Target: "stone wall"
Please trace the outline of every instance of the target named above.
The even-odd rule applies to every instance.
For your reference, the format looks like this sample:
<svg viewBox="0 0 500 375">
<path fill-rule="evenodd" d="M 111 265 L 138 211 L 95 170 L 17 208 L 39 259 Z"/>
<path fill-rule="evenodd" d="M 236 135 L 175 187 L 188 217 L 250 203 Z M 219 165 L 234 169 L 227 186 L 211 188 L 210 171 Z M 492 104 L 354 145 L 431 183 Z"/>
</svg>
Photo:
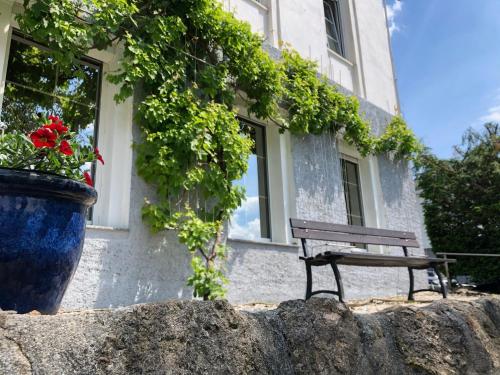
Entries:
<svg viewBox="0 0 500 375">
<path fill-rule="evenodd" d="M 65 313 L 54 316 L 37 316 L 0 313 L 0 373 L 21 375 L 36 374 L 218 374 L 442 374 L 498 374 L 500 370 L 500 299 L 486 298 L 474 302 L 438 301 L 427 307 L 401 306 L 373 314 L 355 315 L 346 306 L 331 299 L 313 298 L 307 302 L 295 300 L 283 303 L 276 310 L 253 313 L 235 311 L 226 301 L 209 302 L 173 301 L 167 303 L 139 305 L 113 310 L 100 310 Z"/>
</svg>

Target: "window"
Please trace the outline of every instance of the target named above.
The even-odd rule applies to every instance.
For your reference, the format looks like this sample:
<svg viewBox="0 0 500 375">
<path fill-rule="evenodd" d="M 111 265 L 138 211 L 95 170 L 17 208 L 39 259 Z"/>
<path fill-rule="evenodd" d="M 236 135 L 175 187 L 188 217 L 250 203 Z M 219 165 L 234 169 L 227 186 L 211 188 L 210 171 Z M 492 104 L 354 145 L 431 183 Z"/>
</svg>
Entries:
<svg viewBox="0 0 500 375">
<path fill-rule="evenodd" d="M 39 119 L 50 114 L 57 115 L 66 123 L 70 125 L 72 130 L 78 132 L 82 143 L 96 144 L 97 131 L 99 112 L 99 95 L 101 80 L 101 64 L 89 59 L 75 61 L 71 68 L 63 70 L 55 63 L 45 47 L 34 42 L 15 31 L 11 41 L 1 115 L 1 120 L 7 124 L 7 131 L 14 131 L 29 132 L 39 126 Z"/>
<path fill-rule="evenodd" d="M 348 225 L 354 225 L 363 226 L 365 225 L 362 202 L 362 198 L 358 164 L 352 161 L 345 159 L 341 159 L 342 173 L 343 182 L 347 213 Z"/>
<path fill-rule="evenodd" d="M 324 7 L 325 19 L 327 36 L 328 46 L 330 49 L 345 57 L 344 45 L 343 40 L 342 29 L 342 25 L 340 13 L 340 7 L 339 0 L 323 0 Z"/>
<path fill-rule="evenodd" d="M 266 148 L 265 129 L 266 128 L 240 119 L 242 131 L 253 139 L 254 143 L 254 149 L 248 161 L 249 166 L 246 174 L 239 180 L 234 183 L 246 188 L 246 198 L 238 209 L 234 213 L 229 224 L 229 237 L 237 239 L 257 240 L 263 238 L 270 238 L 269 212 L 268 189 Z"/>
</svg>

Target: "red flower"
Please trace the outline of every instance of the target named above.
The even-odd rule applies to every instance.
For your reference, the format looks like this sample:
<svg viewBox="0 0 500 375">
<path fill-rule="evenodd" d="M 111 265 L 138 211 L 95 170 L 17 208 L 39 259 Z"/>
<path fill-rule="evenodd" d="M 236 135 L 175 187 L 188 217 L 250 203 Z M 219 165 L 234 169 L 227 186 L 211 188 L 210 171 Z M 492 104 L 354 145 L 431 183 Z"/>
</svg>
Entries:
<svg viewBox="0 0 500 375">
<path fill-rule="evenodd" d="M 104 166 L 104 161 L 101 154 L 100 153 L 98 148 L 96 146 L 94 152 L 95 153 L 97 160 L 99 160 Z"/>
<path fill-rule="evenodd" d="M 59 147 L 59 151 L 65 155 L 69 155 L 67 156 L 73 155 L 73 151 L 71 146 L 66 140 L 62 140 Z"/>
<path fill-rule="evenodd" d="M 93 181 L 91 175 L 86 171 L 85 170 L 83 177 L 84 175 L 85 181 L 88 185 L 93 187 Z"/>
<path fill-rule="evenodd" d="M 33 143 L 36 148 L 41 148 L 45 147 L 50 148 L 54 148 L 56 144 L 55 139 L 56 141 L 57 135 L 52 130 L 48 128 L 43 127 L 30 134 L 30 137 Z"/>
<path fill-rule="evenodd" d="M 61 120 L 56 116 L 51 115 L 47 118 L 52 122 L 49 124 L 45 124 L 44 127 L 58 132 L 59 134 L 63 134 L 67 132 L 68 131 L 68 127 L 64 126 L 63 121 Z"/>
</svg>

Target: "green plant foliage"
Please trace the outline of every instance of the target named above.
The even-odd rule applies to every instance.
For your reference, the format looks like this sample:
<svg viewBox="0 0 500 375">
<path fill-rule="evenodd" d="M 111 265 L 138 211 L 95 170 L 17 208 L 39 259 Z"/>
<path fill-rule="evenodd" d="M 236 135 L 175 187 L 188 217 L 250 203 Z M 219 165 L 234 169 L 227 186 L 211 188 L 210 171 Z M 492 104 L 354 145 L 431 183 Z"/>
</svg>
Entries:
<svg viewBox="0 0 500 375">
<path fill-rule="evenodd" d="M 426 228 L 435 252 L 493 253 L 500 254 L 500 129 L 499 124 L 486 124 L 480 133 L 471 129 L 465 133 L 461 147 L 456 147 L 456 154 L 454 158 L 442 160 L 427 152 L 418 159 L 417 181 L 423 200 Z M 500 279 L 500 262 L 491 258 L 480 258 L 476 257 L 466 258 L 460 257 L 455 265 L 451 265 L 452 272 L 456 275 L 469 275 L 479 282 Z"/>
<path fill-rule="evenodd" d="M 354 96 L 349 97 L 337 91 L 335 87 L 329 84 L 324 77 L 318 78 L 318 68 L 316 63 L 304 59 L 296 52 L 292 50 L 284 50 L 281 65 L 285 77 L 283 81 L 284 90 L 283 104 L 288 113 L 288 118 L 284 121 L 285 127 L 293 133 L 300 134 L 308 133 L 313 134 L 320 134 L 326 131 L 330 131 L 336 133 L 342 130 L 344 140 L 353 145 L 365 156 L 373 152 L 374 137 L 371 133 L 369 123 L 362 119 L 359 113 L 359 102 Z"/>
<path fill-rule="evenodd" d="M 107 78 L 121 88 L 115 100 L 121 101 L 138 92 L 142 95 L 137 111 L 137 121 L 143 133 L 142 142 L 136 145 L 138 173 L 149 183 L 157 188 L 157 197 L 147 201 L 142 214 L 153 230 L 177 229 L 180 240 L 193 255 L 193 275 L 188 281 L 194 288 L 195 296 L 211 299 L 224 295 L 224 279 L 221 266 L 223 226 L 244 198 L 244 191 L 232 184 L 247 171 L 247 162 L 253 142 L 241 132 L 234 107 L 237 97 L 246 103 L 248 112 L 258 118 L 273 122 L 281 128 L 299 134 L 320 134 L 325 131 L 341 132 L 346 141 L 356 146 L 364 156 L 374 151 L 377 144 L 385 152 L 395 151 L 400 157 L 409 157 L 414 151 L 416 141 L 401 147 L 397 141 L 399 136 L 410 134 L 402 121 L 387 139 L 396 141 L 394 148 L 383 138 L 380 142 L 371 134 L 369 124 L 360 117 L 358 99 L 343 95 L 317 75 L 317 66 L 291 50 L 285 49 L 281 61 L 274 61 L 262 48 L 263 38 L 252 33 L 248 24 L 237 19 L 212 0 L 148 0 L 136 1 L 114 0 L 37 0 L 29 2 L 25 0 L 25 14 L 19 17 L 19 23 L 24 30 L 56 51 L 55 57 L 61 62 L 69 62 L 93 48 L 103 49 L 115 44 L 124 47 L 120 70 Z M 280 114 L 280 105 L 289 114 L 285 117 Z"/>
<path fill-rule="evenodd" d="M 414 134 L 401 116 L 395 116 L 387 126 L 384 133 L 379 138 L 375 140 L 375 152 L 379 154 L 384 153 L 393 153 L 396 159 L 408 158 L 412 157 L 415 161 L 424 150 L 422 144 L 416 139 Z"/>
</svg>

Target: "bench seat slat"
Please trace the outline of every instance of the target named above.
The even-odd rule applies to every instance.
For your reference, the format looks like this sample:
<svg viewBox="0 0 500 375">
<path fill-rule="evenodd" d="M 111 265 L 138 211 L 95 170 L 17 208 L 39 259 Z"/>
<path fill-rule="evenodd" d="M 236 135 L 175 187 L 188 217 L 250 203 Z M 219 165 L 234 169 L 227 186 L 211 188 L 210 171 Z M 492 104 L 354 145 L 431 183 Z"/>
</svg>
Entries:
<svg viewBox="0 0 500 375">
<path fill-rule="evenodd" d="M 355 234 L 376 236 L 397 238 L 410 239 L 416 240 L 416 236 L 414 233 L 406 231 L 399 231 L 367 227 L 350 225 L 336 224 L 324 222 L 296 219 L 291 219 L 290 222 L 292 228 L 316 230 L 322 231 L 337 232 Z"/>
<path fill-rule="evenodd" d="M 397 246 L 401 246 L 417 248 L 420 246 L 417 241 L 413 239 L 394 238 L 377 236 L 370 235 L 352 234 L 334 232 L 297 228 L 293 228 L 292 233 L 295 238 L 301 238 L 313 240 L 318 240 L 351 243 L 357 243 L 378 245 Z"/>
<path fill-rule="evenodd" d="M 328 252 L 321 253 L 312 258 L 301 258 L 315 265 L 322 265 L 329 264 L 333 259 L 338 265 L 342 265 L 376 267 L 409 267 L 419 269 L 424 269 L 428 268 L 433 264 L 453 263 L 457 260 L 451 259 L 421 257 L 411 257 L 363 253 L 347 253 L 326 251 Z"/>
</svg>

